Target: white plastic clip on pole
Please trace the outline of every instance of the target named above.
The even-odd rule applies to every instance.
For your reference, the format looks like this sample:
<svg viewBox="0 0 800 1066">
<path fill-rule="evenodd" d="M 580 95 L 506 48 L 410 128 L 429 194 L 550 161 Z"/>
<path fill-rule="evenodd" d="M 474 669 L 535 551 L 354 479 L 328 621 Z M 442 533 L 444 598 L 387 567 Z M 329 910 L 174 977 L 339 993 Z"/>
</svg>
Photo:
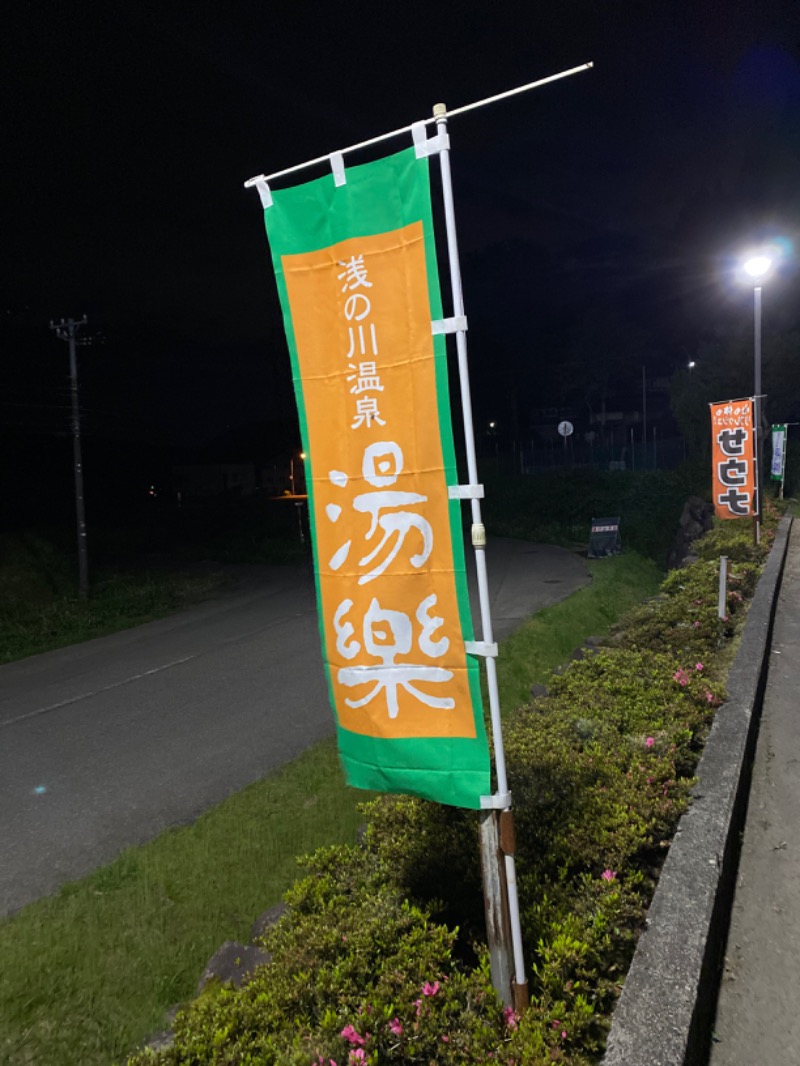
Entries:
<svg viewBox="0 0 800 1066">
<path fill-rule="evenodd" d="M 262 207 L 265 210 L 273 205 L 273 200 L 270 188 L 266 180 L 259 178 L 254 183 L 260 196 Z"/>
<path fill-rule="evenodd" d="M 346 184 L 346 176 L 343 156 L 341 152 L 333 152 L 330 157 L 331 166 L 333 174 L 335 186 L 340 187 Z"/>
</svg>

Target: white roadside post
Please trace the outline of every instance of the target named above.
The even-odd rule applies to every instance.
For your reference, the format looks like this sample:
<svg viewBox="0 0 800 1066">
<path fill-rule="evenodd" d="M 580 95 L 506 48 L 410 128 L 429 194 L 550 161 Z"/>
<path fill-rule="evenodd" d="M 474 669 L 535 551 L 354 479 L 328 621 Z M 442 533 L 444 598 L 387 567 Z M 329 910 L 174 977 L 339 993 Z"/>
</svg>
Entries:
<svg viewBox="0 0 800 1066">
<path fill-rule="evenodd" d="M 720 571 L 718 601 L 718 616 L 721 620 L 727 616 L 727 566 L 728 558 L 724 555 L 720 557 Z"/>
</svg>

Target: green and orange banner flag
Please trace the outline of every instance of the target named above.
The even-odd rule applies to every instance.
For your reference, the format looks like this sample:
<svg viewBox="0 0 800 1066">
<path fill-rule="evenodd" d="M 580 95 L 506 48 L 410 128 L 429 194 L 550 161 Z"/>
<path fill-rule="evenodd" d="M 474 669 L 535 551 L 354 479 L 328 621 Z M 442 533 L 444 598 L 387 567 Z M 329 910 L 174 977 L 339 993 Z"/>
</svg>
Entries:
<svg viewBox="0 0 800 1066">
<path fill-rule="evenodd" d="M 460 506 L 447 492 L 457 481 L 449 402 L 445 340 L 431 325 L 442 318 L 431 209 L 428 160 L 409 149 L 379 161 L 347 169 L 343 185 L 331 175 L 274 193 L 265 218 L 291 358 L 304 449 L 322 647 L 341 756 L 349 783 L 355 787 L 410 793 L 452 805 L 478 809 L 490 789 L 489 755 L 480 696 L 478 660 L 464 647 L 473 637 L 466 578 Z"/>
<path fill-rule="evenodd" d="M 710 404 L 712 439 L 712 484 L 715 513 L 721 520 L 757 515 L 756 448 L 754 421 L 754 402 L 752 398 L 717 402 Z"/>
</svg>

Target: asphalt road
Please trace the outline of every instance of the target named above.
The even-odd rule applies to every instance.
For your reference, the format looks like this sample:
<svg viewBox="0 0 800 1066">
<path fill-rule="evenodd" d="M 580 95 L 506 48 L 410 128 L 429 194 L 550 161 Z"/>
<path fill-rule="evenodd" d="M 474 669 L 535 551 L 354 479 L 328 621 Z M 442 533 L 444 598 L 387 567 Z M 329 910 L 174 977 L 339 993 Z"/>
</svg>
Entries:
<svg viewBox="0 0 800 1066">
<path fill-rule="evenodd" d="M 123 848 L 152 839 L 167 827 L 187 823 L 220 801 L 283 764 L 334 730 L 321 661 L 311 567 L 261 567 L 242 570 L 236 585 L 221 596 L 178 615 L 106 637 L 0 667 L 0 917 L 111 861 Z M 487 551 L 495 639 L 502 639 L 530 614 L 566 596 L 590 579 L 581 558 L 556 547 L 495 539 Z"/>
</svg>

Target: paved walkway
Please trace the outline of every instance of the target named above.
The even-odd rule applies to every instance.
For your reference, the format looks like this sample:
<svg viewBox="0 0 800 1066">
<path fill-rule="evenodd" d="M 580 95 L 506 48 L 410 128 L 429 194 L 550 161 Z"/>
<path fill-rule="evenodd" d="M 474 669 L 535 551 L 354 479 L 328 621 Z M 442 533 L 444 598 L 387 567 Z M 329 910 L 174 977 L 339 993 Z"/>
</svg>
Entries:
<svg viewBox="0 0 800 1066">
<path fill-rule="evenodd" d="M 495 640 L 502 640 L 513 632 L 525 619 L 544 608 L 560 601 L 591 581 L 585 559 L 560 547 L 506 538 L 490 538 L 486 553 L 493 634 Z M 465 545 L 467 571 L 474 628 L 479 639 L 481 634 L 479 601 L 473 549 L 468 541 Z"/>
<path fill-rule="evenodd" d="M 799 1066 L 800 1054 L 800 522 L 793 523 L 773 635 L 766 692 L 758 741 L 723 977 L 719 997 L 710 1066 Z"/>
</svg>

